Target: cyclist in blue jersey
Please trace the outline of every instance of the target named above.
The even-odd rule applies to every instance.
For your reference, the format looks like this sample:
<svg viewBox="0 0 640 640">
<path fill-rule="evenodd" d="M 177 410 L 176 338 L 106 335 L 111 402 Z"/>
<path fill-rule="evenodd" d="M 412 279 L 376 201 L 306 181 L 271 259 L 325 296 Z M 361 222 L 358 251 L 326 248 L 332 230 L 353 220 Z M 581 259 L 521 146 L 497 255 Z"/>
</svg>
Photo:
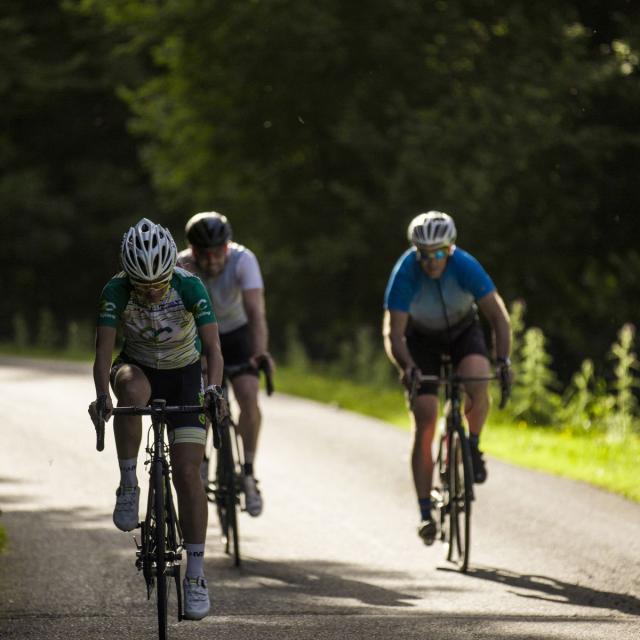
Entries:
<svg viewBox="0 0 640 640">
<path fill-rule="evenodd" d="M 125 233 L 121 247 L 122 270 L 107 283 L 101 295 L 96 335 L 96 352 L 93 372 L 97 398 L 90 406 L 90 414 L 95 418 L 98 405 L 104 407 L 108 420 L 113 407 L 109 389 L 110 384 L 120 405 L 146 406 L 151 398 L 164 398 L 168 404 L 199 404 L 202 396 L 201 352 L 208 362 L 208 385 L 204 393 L 204 405 L 208 413 L 223 416 L 227 410 L 221 387 L 223 364 L 216 320 L 207 291 L 197 277 L 176 266 L 177 248 L 168 230 L 144 218 Z M 184 616 L 188 619 L 200 619 L 208 614 L 210 603 L 203 567 L 207 520 L 207 501 L 199 473 L 206 437 L 205 425 L 198 414 L 179 414 L 168 420 L 171 462 L 187 556 L 187 565 L 184 582 Z M 116 504 L 112 519 L 120 530 L 129 531 L 137 527 L 140 495 L 136 470 L 143 425 L 139 416 L 115 416 L 114 432 L 120 471 L 120 484 L 116 492 Z M 118 357 L 111 363 L 118 325 L 122 329 L 124 344 Z"/>
<path fill-rule="evenodd" d="M 416 375 L 439 375 L 443 355 L 449 356 L 457 373 L 469 377 L 484 377 L 490 374 L 489 353 L 478 316 L 478 307 L 488 321 L 494 333 L 497 370 L 502 379 L 511 382 L 510 358 L 511 338 L 509 314 L 490 277 L 475 258 L 455 245 L 457 233 L 453 219 L 444 212 L 430 211 L 417 215 L 408 227 L 408 239 L 412 246 L 399 258 L 393 269 L 385 292 L 383 329 L 385 352 L 400 372 L 404 384 L 409 386 Z M 412 409 L 414 436 L 411 461 L 421 520 L 417 531 L 425 544 L 433 544 L 437 526 L 431 516 L 430 496 L 433 468 L 432 445 L 438 413 L 437 384 L 421 383 Z M 479 438 L 490 407 L 487 382 L 464 385 L 468 398 L 465 411 L 470 433 L 470 446 L 475 482 L 483 483 L 487 476 L 486 465 L 479 447 Z"/>
</svg>

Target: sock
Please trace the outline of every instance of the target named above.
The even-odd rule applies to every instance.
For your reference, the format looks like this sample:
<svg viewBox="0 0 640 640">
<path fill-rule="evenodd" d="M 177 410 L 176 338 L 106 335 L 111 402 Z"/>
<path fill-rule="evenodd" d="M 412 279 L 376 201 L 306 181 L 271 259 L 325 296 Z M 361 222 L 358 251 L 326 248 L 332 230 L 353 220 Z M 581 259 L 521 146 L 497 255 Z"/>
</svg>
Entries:
<svg viewBox="0 0 640 640">
<path fill-rule="evenodd" d="M 422 520 L 426 520 L 431 519 L 431 502 L 430 498 L 418 498 L 418 502 Z"/>
<path fill-rule="evenodd" d="M 124 487 L 136 487 L 138 484 L 136 472 L 137 458 L 132 458 L 128 459 L 118 459 L 121 476 L 120 485 Z"/>
<path fill-rule="evenodd" d="M 470 445 L 476 448 L 480 447 L 479 446 L 479 435 L 471 433 L 469 435 L 469 441 Z"/>
<path fill-rule="evenodd" d="M 254 471 L 253 470 L 253 463 L 249 463 L 245 462 L 243 466 L 244 473 L 246 476 L 253 475 Z"/>
<path fill-rule="evenodd" d="M 185 574 L 187 578 L 195 579 L 196 578 L 204 575 L 203 564 L 205 543 L 197 544 L 184 542 L 184 547 L 187 553 L 187 565 Z"/>
</svg>

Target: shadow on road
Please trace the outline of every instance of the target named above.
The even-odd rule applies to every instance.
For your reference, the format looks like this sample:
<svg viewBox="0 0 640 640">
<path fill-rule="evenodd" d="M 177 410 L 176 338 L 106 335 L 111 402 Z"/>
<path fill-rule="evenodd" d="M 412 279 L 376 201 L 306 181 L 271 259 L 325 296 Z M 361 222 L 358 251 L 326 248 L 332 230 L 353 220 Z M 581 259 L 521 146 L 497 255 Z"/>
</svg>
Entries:
<svg viewBox="0 0 640 640">
<path fill-rule="evenodd" d="M 360 606 L 374 606 L 407 608 L 422 597 L 400 589 L 372 584 L 380 581 L 401 582 L 408 577 L 402 572 L 382 572 L 378 569 L 369 571 L 361 566 L 313 559 L 302 559 L 294 561 L 279 561 L 245 560 L 240 571 L 229 567 L 227 558 L 220 559 L 216 558 L 207 563 L 207 572 L 215 582 L 216 576 L 222 577 L 224 590 L 237 588 L 246 593 L 248 583 L 254 588 L 264 590 L 267 597 L 275 596 L 279 598 L 297 599 L 308 612 L 326 607 L 329 599 L 335 609 L 340 608 L 340 601 L 349 609 Z"/>
<path fill-rule="evenodd" d="M 211 553 L 205 561 L 212 595 L 212 614 L 200 623 L 172 623 L 172 636 L 187 640 L 209 638 L 232 640 L 386 640 L 393 638 L 416 640 L 596 640 L 613 635 L 617 640 L 636 640 L 632 622 L 609 615 L 574 618 L 563 615 L 519 614 L 465 601 L 463 592 L 476 590 L 429 571 L 416 587 L 416 576 L 402 571 L 384 571 L 358 563 L 343 563 L 317 559 L 284 560 L 247 558 L 239 571 L 226 555 Z M 95 640 L 109 638 L 156 638 L 154 600 L 147 601 L 143 579 L 134 568 L 135 551 L 130 535 L 116 533 L 105 514 L 83 509 L 6 512 L 2 518 L 11 540 L 0 564 L 0 637 L 4 640 Z M 524 576 L 493 568 L 476 568 L 468 576 L 534 592 L 534 597 L 605 607 L 621 611 L 632 613 L 638 604 L 636 598 L 605 593 L 538 576 Z M 464 603 L 458 613 L 428 603 L 431 595 L 447 590 Z"/>
<path fill-rule="evenodd" d="M 556 603 L 561 603 L 618 611 L 625 614 L 640 615 L 640 599 L 632 595 L 600 590 L 536 574 L 520 574 L 504 569 L 488 567 L 471 567 L 466 575 L 470 577 L 493 582 L 528 591 L 534 593 L 520 593 L 513 591 L 514 595 L 525 598 L 543 600 Z M 454 571 L 448 568 L 439 568 L 439 571 Z"/>
</svg>

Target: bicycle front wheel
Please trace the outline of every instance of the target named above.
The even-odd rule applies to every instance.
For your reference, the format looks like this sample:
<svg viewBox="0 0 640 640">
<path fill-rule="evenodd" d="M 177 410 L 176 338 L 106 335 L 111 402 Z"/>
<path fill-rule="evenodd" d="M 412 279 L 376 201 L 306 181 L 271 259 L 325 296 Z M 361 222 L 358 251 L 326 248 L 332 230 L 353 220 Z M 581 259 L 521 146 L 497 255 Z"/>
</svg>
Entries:
<svg viewBox="0 0 640 640">
<path fill-rule="evenodd" d="M 226 496 L 227 504 L 228 534 L 232 539 L 233 549 L 234 565 L 239 567 L 240 563 L 239 534 L 238 531 L 238 515 L 237 511 L 239 502 L 238 486 L 236 481 L 235 462 L 233 451 L 231 425 L 227 425 L 224 431 L 222 442 L 223 455 L 225 459 L 225 467 L 227 492 Z"/>
<path fill-rule="evenodd" d="M 240 566 L 240 555 L 237 512 L 238 502 L 238 489 L 236 482 L 235 463 L 233 453 L 230 429 L 227 424 L 221 434 L 221 445 L 218 453 L 216 501 L 218 514 L 225 551 L 230 556 L 233 552 L 235 566 Z"/>
<path fill-rule="evenodd" d="M 468 567 L 470 550 L 471 516 L 471 498 L 472 494 L 470 456 L 466 439 L 457 429 L 451 436 L 451 443 L 449 473 L 450 503 L 451 508 L 450 517 L 450 527 L 449 552 L 448 559 L 456 563 L 462 572 L 466 572 Z"/>
<path fill-rule="evenodd" d="M 167 626 L 168 594 L 169 584 L 166 571 L 166 524 L 165 503 L 164 466 L 162 460 L 156 458 L 153 462 L 152 480 L 154 485 L 155 557 L 156 591 L 158 627 L 160 640 L 167 640 Z"/>
<path fill-rule="evenodd" d="M 448 459 L 447 434 L 441 433 L 439 440 L 438 454 L 434 465 L 433 482 L 431 493 L 431 498 L 432 506 L 435 510 L 437 514 L 438 530 L 438 536 L 442 542 L 446 542 L 449 538 L 450 527 L 448 525 L 447 520 L 449 513 L 449 496 L 447 468 Z"/>
</svg>

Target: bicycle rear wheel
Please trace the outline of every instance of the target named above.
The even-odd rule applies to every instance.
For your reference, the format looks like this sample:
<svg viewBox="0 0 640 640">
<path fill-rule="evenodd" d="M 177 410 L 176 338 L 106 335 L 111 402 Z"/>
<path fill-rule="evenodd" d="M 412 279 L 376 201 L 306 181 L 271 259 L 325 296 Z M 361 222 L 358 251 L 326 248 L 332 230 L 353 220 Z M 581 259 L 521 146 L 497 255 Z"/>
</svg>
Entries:
<svg viewBox="0 0 640 640">
<path fill-rule="evenodd" d="M 162 460 L 157 459 L 153 461 L 152 477 L 154 486 L 155 558 L 157 614 L 159 635 L 160 640 L 167 640 L 168 596 L 169 582 L 167 578 L 166 567 L 166 523 L 165 504 L 164 467 Z"/>
<path fill-rule="evenodd" d="M 460 430 L 455 430 L 451 436 L 450 465 L 449 485 L 451 496 L 451 501 L 449 551 L 448 559 L 456 563 L 462 572 L 466 572 L 468 568 L 470 549 L 472 486 L 470 462 L 467 439 L 461 435 Z"/>
</svg>

